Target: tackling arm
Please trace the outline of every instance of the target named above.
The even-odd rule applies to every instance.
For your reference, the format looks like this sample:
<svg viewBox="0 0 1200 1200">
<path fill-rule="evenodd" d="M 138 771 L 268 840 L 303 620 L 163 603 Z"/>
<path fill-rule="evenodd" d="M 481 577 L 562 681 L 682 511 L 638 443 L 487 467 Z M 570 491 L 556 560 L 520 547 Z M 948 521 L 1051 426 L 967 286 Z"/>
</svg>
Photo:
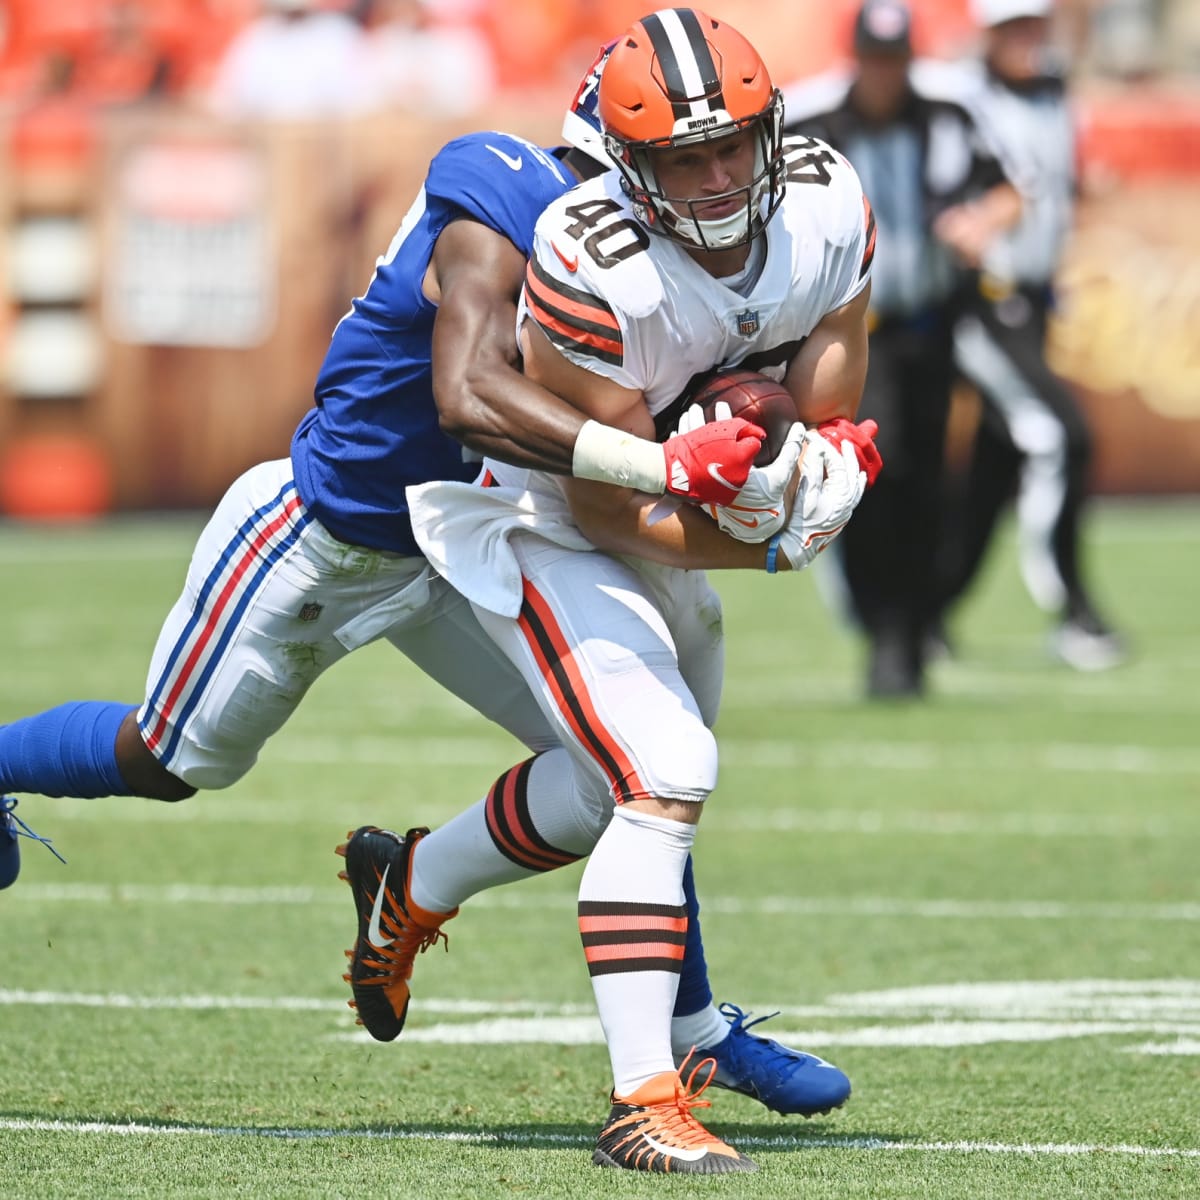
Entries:
<svg viewBox="0 0 1200 1200">
<path fill-rule="evenodd" d="M 733 421 L 657 445 L 652 429 L 636 431 L 592 420 L 520 371 L 515 336 L 516 305 L 526 267 L 524 256 L 510 241 L 479 223 L 461 219 L 448 225 L 439 236 L 422 286 L 425 296 L 439 306 L 433 333 L 433 385 L 442 431 L 471 449 L 510 464 L 618 484 L 631 483 L 650 493 L 670 492 L 700 501 L 719 502 L 727 498 L 724 480 L 743 483 L 760 445 L 760 431 L 745 421 Z M 719 482 L 704 469 L 710 462 L 724 467 Z"/>
<path fill-rule="evenodd" d="M 574 444 L 586 418 L 577 410 L 520 373 L 515 335 L 516 305 L 526 267 L 525 257 L 509 240 L 476 221 L 460 220 L 450 223 L 439 236 L 423 285 L 424 294 L 439 307 L 433 334 L 433 386 L 443 432 L 475 451 L 515 465 L 565 474 L 571 473 Z"/>
</svg>

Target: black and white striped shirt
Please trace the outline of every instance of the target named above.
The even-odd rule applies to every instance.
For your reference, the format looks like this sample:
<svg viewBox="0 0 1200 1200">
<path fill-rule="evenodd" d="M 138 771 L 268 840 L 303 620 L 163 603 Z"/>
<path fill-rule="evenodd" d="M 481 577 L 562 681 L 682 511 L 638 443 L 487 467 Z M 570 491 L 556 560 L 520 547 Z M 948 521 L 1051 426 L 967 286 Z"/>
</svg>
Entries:
<svg viewBox="0 0 1200 1200">
<path fill-rule="evenodd" d="M 1047 74 L 1021 85 L 1008 84 L 980 65 L 972 69 L 976 88 L 968 101 L 997 143 L 1024 202 L 1020 222 L 998 239 L 984 262 L 988 273 L 1011 283 L 1040 285 L 1052 282 L 1072 221 L 1077 183 L 1074 121 L 1062 77 Z"/>
<path fill-rule="evenodd" d="M 911 69 L 907 99 L 898 115 L 884 124 L 865 120 L 850 103 L 853 74 L 831 72 L 785 90 L 785 129 L 790 133 L 803 133 L 823 139 L 842 152 L 856 169 L 874 211 L 879 230 L 873 275 L 872 309 L 881 317 L 915 317 L 948 298 L 962 275 L 951 255 L 932 235 L 931 223 L 945 208 L 971 199 L 1008 179 L 996 148 L 971 111 L 950 87 L 953 78 L 937 76 L 933 84 L 925 83 L 919 70 Z"/>
</svg>

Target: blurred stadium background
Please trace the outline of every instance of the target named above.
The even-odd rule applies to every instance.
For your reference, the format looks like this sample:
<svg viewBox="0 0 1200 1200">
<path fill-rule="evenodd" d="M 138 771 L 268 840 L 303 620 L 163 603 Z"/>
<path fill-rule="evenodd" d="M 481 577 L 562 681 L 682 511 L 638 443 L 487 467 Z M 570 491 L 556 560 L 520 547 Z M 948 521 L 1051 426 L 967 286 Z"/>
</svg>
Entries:
<svg viewBox="0 0 1200 1200">
<path fill-rule="evenodd" d="M 306 409 L 332 326 L 366 281 L 418 187 L 431 154 L 449 137 L 472 128 L 504 128 L 547 143 L 556 141 L 562 110 L 598 44 L 652 6 L 644 0 L 59 0 L 6 0 L 0 14 L 0 438 L 0 514 L 17 518 L 72 518 L 110 511 L 209 507 L 243 467 L 285 454 L 293 424 Z M 1079 391 L 1092 417 L 1097 441 L 1096 490 L 1116 494 L 1200 492 L 1200 341 L 1200 6 L 1192 0 L 1060 0 L 1057 32 L 1071 63 L 1080 118 L 1086 190 L 1063 274 L 1052 360 Z M 328 85 L 285 117 L 262 115 L 221 91 L 229 46 L 269 7 L 335 10 L 356 23 L 389 70 L 308 79 Z M 703 7 L 735 24 L 761 48 L 780 86 L 826 68 L 843 55 L 855 0 L 713 0 Z M 914 0 L 919 50 L 943 58 L 970 52 L 975 37 L 966 0 Z M 970 429 L 972 396 L 962 393 L 951 432 Z"/>
</svg>

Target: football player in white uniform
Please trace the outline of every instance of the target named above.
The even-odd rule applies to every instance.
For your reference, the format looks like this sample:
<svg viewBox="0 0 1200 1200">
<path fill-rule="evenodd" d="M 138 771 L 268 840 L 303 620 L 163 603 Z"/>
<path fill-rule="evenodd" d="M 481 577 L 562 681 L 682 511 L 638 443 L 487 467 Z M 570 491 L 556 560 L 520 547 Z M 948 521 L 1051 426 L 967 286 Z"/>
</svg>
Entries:
<svg viewBox="0 0 1200 1200">
<path fill-rule="evenodd" d="M 681 878 L 702 807 L 717 781 L 716 718 L 723 664 L 720 603 L 700 568 L 750 566 L 771 571 L 802 568 L 847 521 L 867 482 L 850 441 L 834 445 L 855 415 L 865 375 L 873 218 L 851 165 L 821 142 L 782 139 L 782 101 L 756 51 L 731 27 L 694 10 L 672 8 L 643 17 L 617 42 L 601 79 L 599 102 L 608 151 L 620 168 L 554 201 L 539 220 L 519 318 L 526 372 L 596 421 L 647 438 L 673 427 L 692 384 L 718 367 L 734 365 L 770 374 L 792 391 L 801 420 L 790 437 L 803 454 L 800 493 L 790 515 L 765 495 L 756 529 L 637 491 L 488 462 L 480 486 L 438 482 L 408 489 L 414 531 L 430 562 L 471 602 L 484 628 L 521 672 L 571 756 L 574 770 L 608 798 L 613 814 L 595 843 L 579 889 L 579 925 L 614 1072 L 613 1106 L 592 1158 L 599 1164 L 639 1170 L 710 1173 L 753 1169 L 753 1163 L 691 1116 L 700 1091 L 673 1054 L 670 1020 L 687 925 Z M 414 846 L 406 869 L 441 881 L 447 910 L 400 914 L 393 935 L 410 940 L 414 956 L 471 890 L 456 886 L 453 842 L 433 835 Z M 738 510 L 755 507 L 743 489 Z"/>
</svg>

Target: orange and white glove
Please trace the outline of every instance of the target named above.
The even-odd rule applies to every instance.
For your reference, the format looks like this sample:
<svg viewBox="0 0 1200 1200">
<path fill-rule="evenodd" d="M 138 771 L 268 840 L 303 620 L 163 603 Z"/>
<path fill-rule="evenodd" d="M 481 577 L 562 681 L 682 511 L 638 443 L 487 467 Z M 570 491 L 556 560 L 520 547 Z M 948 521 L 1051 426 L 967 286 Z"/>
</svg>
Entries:
<svg viewBox="0 0 1200 1200">
<path fill-rule="evenodd" d="M 797 494 L 797 474 L 806 448 L 804 424 L 796 422 L 789 431 L 775 459 L 765 466 L 751 468 L 745 485 L 730 504 L 707 506 L 707 510 L 722 530 L 740 542 L 762 542 L 772 537 L 784 527 L 791 513 L 792 503 Z"/>
<path fill-rule="evenodd" d="M 845 441 L 838 449 L 813 429 L 804 434 L 807 447 L 801 466 L 802 478 L 791 516 L 784 528 L 771 539 L 767 550 L 766 570 L 773 574 L 778 568 L 778 556 L 782 554 L 793 571 L 802 570 L 840 534 L 866 490 L 867 475 L 859 466 L 853 442 Z"/>
</svg>

